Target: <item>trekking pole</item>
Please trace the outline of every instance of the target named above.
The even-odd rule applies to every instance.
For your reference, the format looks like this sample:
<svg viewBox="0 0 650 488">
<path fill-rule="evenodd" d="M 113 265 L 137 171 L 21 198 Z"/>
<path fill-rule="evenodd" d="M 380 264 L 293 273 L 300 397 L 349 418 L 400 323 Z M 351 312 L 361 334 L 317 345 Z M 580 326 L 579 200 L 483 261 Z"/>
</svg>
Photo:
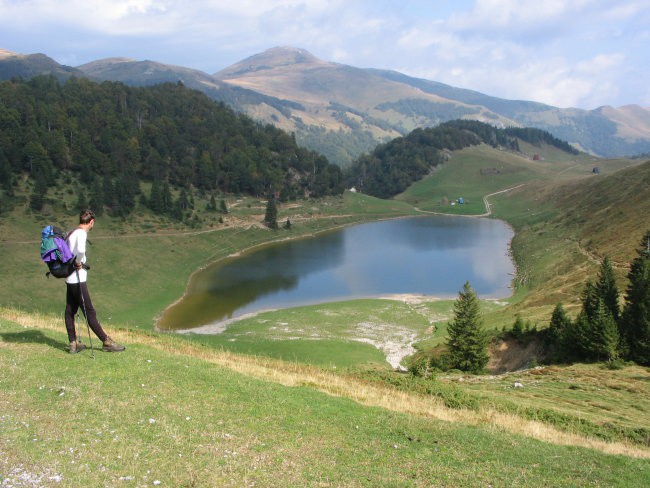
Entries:
<svg viewBox="0 0 650 488">
<path fill-rule="evenodd" d="M 81 284 L 79 276 L 79 270 L 75 269 L 77 277 L 78 283 L 78 287 L 81 298 L 83 311 L 86 322 L 89 339 L 90 346 L 93 360 L 95 359 L 94 351 L 88 319 L 85 304 L 85 299 L 83 295 L 83 292 L 81 288 Z"/>
</svg>

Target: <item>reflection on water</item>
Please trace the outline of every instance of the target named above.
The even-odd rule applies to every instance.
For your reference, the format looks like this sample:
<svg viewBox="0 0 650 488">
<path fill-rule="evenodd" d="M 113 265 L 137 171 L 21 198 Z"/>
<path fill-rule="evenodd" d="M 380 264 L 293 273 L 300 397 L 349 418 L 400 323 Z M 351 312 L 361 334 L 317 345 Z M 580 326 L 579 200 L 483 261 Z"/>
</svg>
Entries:
<svg viewBox="0 0 650 488">
<path fill-rule="evenodd" d="M 508 295 L 513 265 L 507 253 L 512 232 L 504 223 L 496 220 L 436 216 L 386 221 L 364 224 L 322 234 L 316 237 L 274 244 L 236 258 L 227 259 L 195 275 L 183 300 L 167 310 L 158 325 L 165 329 L 184 329 L 215 322 L 255 311 L 343 299 L 409 293 L 454 297 L 467 279 L 481 297 L 504 297 Z"/>
</svg>

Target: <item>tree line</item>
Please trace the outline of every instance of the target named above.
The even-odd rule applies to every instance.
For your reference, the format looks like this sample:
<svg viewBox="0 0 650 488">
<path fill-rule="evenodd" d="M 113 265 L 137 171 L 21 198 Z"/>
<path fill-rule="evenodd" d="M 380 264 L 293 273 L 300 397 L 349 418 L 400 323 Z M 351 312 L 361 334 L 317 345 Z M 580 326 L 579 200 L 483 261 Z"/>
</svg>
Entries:
<svg viewBox="0 0 650 488">
<path fill-rule="evenodd" d="M 620 294 L 616 284 L 611 264 L 607 257 L 602 261 L 596 281 L 588 281 L 582 290 L 580 311 L 574 320 L 567 316 L 561 303 L 556 305 L 549 324 L 547 342 L 552 348 L 554 359 L 560 361 L 611 361 L 619 359 L 630 360 L 646 366 L 650 366 L 650 230 L 645 235 L 630 266 L 627 278 L 628 282 L 624 297 L 624 306 L 620 308 Z"/>
<path fill-rule="evenodd" d="M 519 339 L 532 335 L 539 337 L 545 345 L 550 362 L 588 362 L 628 360 L 644 366 L 650 366 L 650 230 L 645 235 L 630 266 L 623 308 L 610 260 L 606 257 L 602 260 L 596 281 L 587 281 L 581 293 L 581 308 L 575 319 L 570 318 L 561 303 L 557 304 L 552 313 L 548 328 L 540 331 L 526 323 L 518 316 L 508 334 Z M 437 356 L 421 358 L 413 363 L 410 371 L 417 375 L 426 374 L 431 368 L 444 370 L 453 369 L 475 373 L 481 373 L 489 362 L 488 349 L 490 338 L 484 329 L 478 296 L 467 281 L 454 304 L 454 316 L 447 326 L 448 334 L 445 351 Z"/>
<path fill-rule="evenodd" d="M 84 79 L 71 78 L 62 84 L 53 77 L 39 76 L 26 81 L 16 79 L 0 82 L 0 174 L 2 178 L 3 206 L 7 207 L 17 175 L 26 174 L 35 184 L 30 206 L 39 211 L 49 190 L 63 172 L 73 172 L 87 188 L 89 200 L 120 215 L 126 215 L 134 209 L 142 181 L 152 182 L 152 194 L 140 196 L 155 212 L 168 213 L 174 210 L 168 199 L 171 191 L 190 194 L 191 190 L 260 196 L 277 195 L 284 200 L 308 196 L 317 197 L 343 193 L 342 170 L 321 155 L 298 146 L 294 137 L 271 125 L 263 125 L 181 84 L 163 84 L 150 87 L 130 87 L 118 82 L 97 83 Z"/>
<path fill-rule="evenodd" d="M 404 191 L 412 184 L 430 173 L 432 169 L 445 161 L 444 150 L 452 151 L 483 143 L 496 147 L 503 147 L 509 150 L 519 151 L 519 139 L 538 146 L 543 143 L 555 146 L 570 153 L 578 153 L 569 144 L 556 138 L 547 132 L 539 129 L 529 128 L 510 128 L 500 129 L 488 124 L 471 120 L 454 120 L 439 125 L 433 128 L 417 128 L 407 135 L 379 145 L 370 154 L 363 154 L 352 163 L 345 176 L 347 186 L 353 186 L 364 193 L 381 198 L 389 198 Z"/>
</svg>

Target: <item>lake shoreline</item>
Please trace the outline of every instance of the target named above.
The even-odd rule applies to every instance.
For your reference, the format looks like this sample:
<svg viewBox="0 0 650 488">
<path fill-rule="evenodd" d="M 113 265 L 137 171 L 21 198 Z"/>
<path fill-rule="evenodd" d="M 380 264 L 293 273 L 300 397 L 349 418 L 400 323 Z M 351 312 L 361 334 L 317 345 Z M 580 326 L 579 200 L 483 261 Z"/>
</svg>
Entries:
<svg viewBox="0 0 650 488">
<path fill-rule="evenodd" d="M 388 217 L 366 221 L 347 223 L 335 226 L 315 232 L 307 232 L 294 236 L 285 236 L 281 238 L 255 244 L 220 258 L 195 270 L 190 276 L 188 283 L 182 296 L 169 305 L 156 319 L 154 327 L 156 331 L 163 332 L 196 331 L 214 331 L 200 333 L 218 333 L 223 330 L 227 324 L 242 319 L 240 318 L 251 316 L 251 312 L 262 312 L 272 310 L 293 308 L 305 305 L 315 304 L 320 302 L 343 301 L 360 298 L 377 298 L 400 299 L 415 303 L 423 301 L 432 301 L 432 295 L 434 299 L 450 299 L 455 297 L 458 290 L 452 290 L 448 285 L 444 285 L 441 281 L 441 273 L 448 273 L 449 267 L 447 262 L 436 263 L 434 261 L 432 270 L 437 270 L 441 271 L 431 275 L 434 279 L 433 286 L 425 285 L 424 294 L 415 290 L 404 293 L 393 293 L 398 286 L 391 285 L 392 281 L 387 281 L 388 286 L 376 286 L 381 278 L 377 275 L 378 266 L 374 266 L 368 274 L 365 273 L 365 269 L 357 266 L 355 260 L 351 268 L 343 267 L 338 269 L 345 269 L 346 279 L 353 281 L 343 282 L 338 281 L 330 283 L 335 288 L 329 288 L 321 295 L 329 298 L 321 299 L 315 294 L 312 296 L 288 295 L 288 301 L 281 298 L 275 302 L 268 300 L 259 303 L 260 308 L 256 310 L 252 307 L 239 307 L 242 313 L 237 314 L 238 310 L 238 306 L 234 302 L 230 310 L 226 309 L 220 311 L 221 316 L 215 316 L 216 320 L 210 321 L 209 317 L 203 322 L 194 319 L 194 321 L 185 319 L 188 310 L 175 307 L 181 307 L 184 300 L 191 296 L 195 297 L 205 295 L 199 300 L 206 303 L 202 307 L 208 306 L 210 300 L 215 298 L 208 298 L 213 294 L 214 297 L 220 297 L 222 303 L 230 303 L 228 298 L 228 293 L 233 293 L 226 285 L 222 283 L 219 288 L 210 288 L 210 295 L 207 295 L 205 283 L 196 282 L 199 272 L 204 272 L 209 269 L 221 266 L 228 260 L 232 258 L 237 259 L 243 256 L 249 255 L 265 248 L 285 243 L 310 239 L 328 233 L 340 231 L 343 229 L 363 225 L 370 225 L 382 222 L 409 219 L 416 219 L 425 218 L 425 215 L 413 216 L 415 215 L 403 215 L 395 217 Z M 514 235 L 514 229 L 506 222 L 500 219 L 485 219 L 484 216 L 474 216 L 473 219 L 480 220 L 498 220 L 501 225 L 503 225 L 509 235 L 504 236 L 507 242 L 504 242 L 509 263 L 512 273 L 507 273 L 511 276 L 508 283 L 500 283 L 499 288 L 507 288 L 508 292 L 504 289 L 498 289 L 494 288 L 488 289 L 484 288 L 485 294 L 494 294 L 496 291 L 496 297 L 505 298 L 512 296 L 513 288 L 513 279 L 517 272 L 516 263 L 514 263 L 511 248 Z M 434 239 L 435 243 L 424 244 L 429 248 L 440 255 L 439 249 L 446 249 L 448 245 L 457 245 L 458 239 L 458 231 L 454 231 L 457 235 L 449 234 L 446 231 L 441 234 L 436 233 Z M 502 251 L 491 246 L 489 246 L 484 249 L 476 244 L 469 248 L 471 253 L 469 257 L 471 270 L 471 262 L 474 262 L 474 266 L 481 262 L 481 253 L 484 251 L 487 253 L 496 253 L 501 254 Z M 346 287 L 354 285 L 351 291 L 358 287 L 359 283 L 356 277 L 361 277 L 364 276 L 369 277 L 367 290 L 357 289 L 358 293 L 346 293 Z M 381 273 L 388 272 L 390 276 L 391 268 L 396 273 L 395 278 L 404 279 L 403 276 L 411 276 L 410 271 L 403 270 L 398 267 L 399 271 L 395 271 L 395 263 L 387 267 L 381 264 L 381 269 L 387 268 Z M 420 252 L 423 245 L 423 237 L 421 236 L 410 241 L 406 240 L 407 245 L 412 246 Z M 468 280 L 473 283 L 476 278 L 475 273 L 468 272 L 467 264 L 463 264 L 463 276 L 466 275 Z M 319 290 L 314 290 L 313 286 L 328 287 L 324 282 L 312 280 L 312 282 L 308 284 L 306 289 L 310 289 L 319 293 Z M 416 267 L 413 271 L 418 280 L 428 282 L 428 278 L 421 273 L 421 269 Z M 484 278 L 487 271 L 488 277 L 496 271 L 488 264 L 486 269 L 482 272 Z M 438 215 L 437 218 L 448 218 L 455 219 L 459 216 L 451 215 Z M 397 235 L 402 235 L 402 240 L 398 241 L 398 245 L 404 245 L 406 234 L 394 234 Z M 234 287 L 238 286 L 237 283 L 241 283 L 235 274 Z M 365 256 L 367 247 L 362 247 L 361 253 Z M 357 242 L 358 231 L 353 240 L 348 242 Z M 301 275 L 287 275 L 294 279 Z M 384 236 L 379 236 L 374 238 L 384 240 Z M 463 250 L 468 245 L 463 243 Z M 445 224 L 444 228 L 448 228 L 449 224 Z M 226 264 L 230 269 L 232 264 Z M 449 243 L 444 239 L 451 239 Z M 389 262 L 384 261 L 384 264 L 389 264 Z M 271 260 L 276 261 L 275 256 Z M 256 266 L 262 265 L 257 262 Z M 404 275 L 405 271 L 410 274 Z M 339 275 L 336 279 L 341 280 Z M 480 284 L 477 290 L 481 289 Z M 219 305 L 222 309 L 224 305 Z M 443 294 L 438 293 L 442 290 Z M 315 286 L 314 283 L 320 283 Z M 460 289 L 460 283 L 457 288 Z M 398 229 L 402 228 L 401 224 Z M 415 227 L 419 227 L 418 223 Z M 316 252 L 320 252 L 319 248 Z M 340 275 L 341 271 L 337 272 Z M 416 285 L 416 288 L 421 287 Z M 451 226 L 454 228 L 455 224 Z"/>
</svg>

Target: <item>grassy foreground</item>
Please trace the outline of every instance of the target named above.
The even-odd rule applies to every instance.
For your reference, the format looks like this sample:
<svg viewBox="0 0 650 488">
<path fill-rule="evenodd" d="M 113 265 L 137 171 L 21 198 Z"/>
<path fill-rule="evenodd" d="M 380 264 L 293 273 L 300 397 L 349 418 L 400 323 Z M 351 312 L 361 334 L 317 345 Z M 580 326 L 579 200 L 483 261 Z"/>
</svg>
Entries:
<svg viewBox="0 0 650 488">
<path fill-rule="evenodd" d="M 52 318 L 18 313 L 3 308 L 0 314 L 0 406 L 0 477 L 4 486 L 382 486 L 407 487 L 430 486 L 603 486 L 646 486 L 650 481 L 650 448 L 615 442 L 608 443 L 565 433 L 543 424 L 496 412 L 449 409 L 432 397 L 415 394 L 302 365 L 221 352 L 190 344 L 175 336 L 163 336 L 130 330 L 116 331 L 116 337 L 128 345 L 127 351 L 118 355 L 97 352 L 94 360 L 85 352 L 71 357 L 65 350 L 65 336 Z"/>
</svg>

